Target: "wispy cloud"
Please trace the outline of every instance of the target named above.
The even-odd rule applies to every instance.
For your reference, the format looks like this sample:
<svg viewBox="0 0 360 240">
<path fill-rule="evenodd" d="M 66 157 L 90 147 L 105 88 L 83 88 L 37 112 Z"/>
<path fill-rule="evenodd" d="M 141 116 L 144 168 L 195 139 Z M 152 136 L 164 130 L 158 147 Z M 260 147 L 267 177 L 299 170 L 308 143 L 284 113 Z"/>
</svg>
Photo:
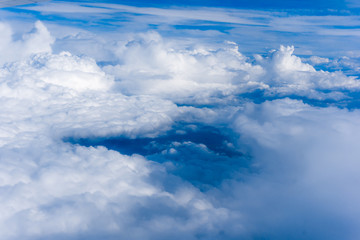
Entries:
<svg viewBox="0 0 360 240">
<path fill-rule="evenodd" d="M 158 8 L 140 7 L 103 3 L 84 3 L 62 2 L 53 2 L 53 3 L 23 8 L 34 11 L 38 11 L 44 14 L 55 14 L 71 19 L 87 19 L 92 22 L 94 26 L 98 26 L 105 21 L 107 25 L 121 27 L 127 31 L 144 31 L 151 28 L 166 34 L 189 36 L 202 38 L 208 36 L 208 41 L 216 32 L 226 34 L 225 38 L 232 41 L 241 42 L 252 51 L 264 51 L 264 48 L 278 48 L 279 44 L 294 44 L 305 53 L 305 48 L 320 55 L 331 54 L 327 56 L 342 55 L 351 50 L 358 49 L 355 44 L 359 22 L 359 17 L 355 15 L 344 14 L 330 11 L 326 15 L 308 16 L 306 11 L 297 10 L 281 11 L 266 11 L 217 8 L 191 7 L 185 8 L 178 7 Z M 350 38 L 349 44 L 341 48 L 326 48 L 337 43 L 339 34 Z M 318 44 L 309 44 L 307 39 L 317 39 Z M 267 42 L 256 43 L 258 39 L 268 38 Z"/>
<path fill-rule="evenodd" d="M 223 23 L 229 23 L 253 25 L 257 25 L 261 23 L 249 18 L 261 17 L 265 16 L 255 12 L 252 14 L 247 11 L 243 11 L 228 9 L 204 8 L 157 8 L 137 7 L 125 5 L 100 3 L 81 3 L 83 4 L 66 2 L 61 2 L 59 3 L 52 3 L 44 5 L 33 6 L 23 8 L 26 9 L 44 12 L 63 14 L 64 13 L 115 13 L 129 13 L 156 16 L 163 19 L 172 19 L 175 21 L 194 20 L 209 21 Z"/>
</svg>

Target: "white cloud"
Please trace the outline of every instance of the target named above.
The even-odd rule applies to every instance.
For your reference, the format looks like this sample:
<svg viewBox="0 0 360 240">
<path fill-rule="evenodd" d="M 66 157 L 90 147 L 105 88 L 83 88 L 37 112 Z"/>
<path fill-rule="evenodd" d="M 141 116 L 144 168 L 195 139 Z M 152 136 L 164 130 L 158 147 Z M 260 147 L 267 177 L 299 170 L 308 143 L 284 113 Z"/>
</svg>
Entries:
<svg viewBox="0 0 360 240">
<path fill-rule="evenodd" d="M 21 60 L 5 65 L 1 68 L 0 87 L 1 110 L 0 173 L 1 208 L 0 227 L 3 239 L 36 239 L 68 236 L 70 240 L 78 236 L 91 237 L 119 237 L 139 239 L 146 237 L 154 239 L 161 235 L 171 236 L 175 233 L 180 237 L 190 237 L 200 230 L 210 235 L 217 234 L 213 227 L 228 220 L 228 210 L 214 206 L 199 190 L 177 178 L 166 173 L 161 165 L 153 163 L 138 155 L 126 156 L 102 147 L 97 148 L 76 146 L 61 141 L 63 137 L 77 137 L 123 135 L 130 137 L 140 136 L 155 136 L 167 130 L 180 111 L 173 103 L 156 97 L 144 96 L 126 96 L 111 91 L 112 79 L 102 71 L 91 58 L 73 56 L 69 53 L 53 54 L 49 51 L 25 57 Z M 165 184 L 168 178 L 173 182 L 171 190 L 167 190 Z M 157 211 L 165 207 L 166 211 Z"/>
<path fill-rule="evenodd" d="M 359 17 L 350 11 L 336 10 L 327 9 L 322 11 L 311 12 L 304 10 L 260 11 L 260 10 L 220 8 L 182 7 L 156 8 L 128 6 L 119 4 L 63 2 L 54 2 L 21 8 L 28 14 L 40 13 L 52 23 L 51 16 L 59 16 L 70 25 L 79 27 L 81 24 L 83 29 L 92 28 L 96 31 L 99 26 L 105 27 L 103 23 L 107 22 L 106 26 L 111 31 L 117 28 L 122 32 L 143 32 L 153 28 L 166 35 L 176 36 L 184 41 L 190 36 L 197 41 L 202 40 L 206 42 L 217 42 L 221 39 L 228 39 L 241 43 L 244 51 L 251 54 L 273 48 L 277 48 L 280 44 L 287 45 L 296 45 L 299 53 L 308 55 L 308 51 L 317 56 L 336 57 L 358 49 L 357 39 L 359 22 Z M 91 24 L 84 24 L 84 22 L 91 22 Z M 343 44 L 344 40 L 348 44 Z"/>
<path fill-rule="evenodd" d="M 355 0 L 347 0 L 345 1 L 350 8 L 359 8 L 360 6 L 359 2 Z"/>
<path fill-rule="evenodd" d="M 312 65 L 303 62 L 299 57 L 294 55 L 294 47 L 282 47 L 266 56 L 257 55 L 255 64 L 249 59 L 240 53 L 236 44 L 230 42 L 217 49 L 206 48 L 200 45 L 194 46 L 189 46 L 187 50 L 176 48 L 176 42 L 164 40 L 157 33 L 151 32 L 145 35 L 141 34 L 130 40 L 119 43 L 115 51 L 118 60 L 121 64 L 103 67 L 106 72 L 115 76 L 117 80 L 116 85 L 120 92 L 127 94 L 147 94 L 161 96 L 181 103 L 195 101 L 199 103 L 208 103 L 212 101 L 222 101 L 230 96 L 252 92 L 259 89 L 265 91 L 266 95 L 271 96 L 278 95 L 282 96 L 291 95 L 313 99 L 338 99 L 347 97 L 339 92 L 343 90 L 358 91 L 360 83 L 356 77 L 349 77 L 340 72 L 316 71 Z M 323 93 L 327 90 L 337 90 L 338 92 Z"/>
<path fill-rule="evenodd" d="M 0 200 L 2 212 L 0 220 L 0 227 L 3 239 L 40 239 L 46 237 L 66 237 L 73 239 L 80 235 L 86 238 L 93 237 L 128 237 L 136 239 L 142 239 L 146 237 L 153 239 L 162 234 L 171 236 L 175 233 L 181 236 L 191 236 L 197 229 L 202 228 L 212 234 L 212 225 L 227 219 L 227 210 L 216 208 L 195 189 L 190 186 L 174 184 L 172 193 L 168 192 L 160 185 L 156 183 L 156 179 L 150 175 L 154 173 L 163 174 L 160 166 L 151 163 L 139 156 L 124 156 L 104 148 L 89 148 L 53 143 L 44 148 L 43 142 L 39 142 L 19 151 L 1 148 L 1 191 L 3 196 Z M 177 209 L 183 211 L 183 217 L 179 214 Z M 23 159 L 25 152 L 22 151 L 27 151 L 27 158 Z M 159 211 L 162 207 L 165 211 Z M 174 214 L 179 216 L 174 218 Z"/>
<path fill-rule="evenodd" d="M 241 136 L 240 144 L 248 143 L 260 174 L 252 176 L 244 183 L 230 183 L 237 193 L 236 197 L 244 211 L 248 213 L 249 220 L 255 228 L 254 232 L 277 239 L 287 235 L 297 239 L 304 234 L 321 238 L 325 237 L 335 239 L 339 236 L 352 239 L 360 233 L 352 227 L 360 224 L 356 217 L 360 210 L 360 206 L 356 203 L 360 197 L 356 190 L 355 182 L 359 182 L 358 171 L 357 148 L 359 125 L 359 110 L 351 112 L 334 108 L 314 108 L 294 100 L 285 99 L 270 102 L 266 102 L 260 105 L 249 104 L 244 111 L 240 113 L 235 123 L 235 127 Z M 325 231 L 318 227 L 323 224 L 332 228 Z"/>
<path fill-rule="evenodd" d="M 252 13 L 252 11 L 241 11 L 230 9 L 202 8 L 193 9 L 183 8 L 166 8 L 168 9 L 155 8 L 137 7 L 118 4 L 100 3 L 83 3 L 83 4 L 67 2 L 57 3 L 25 7 L 22 8 L 32 10 L 48 13 L 55 13 L 62 14 L 75 13 L 79 14 L 88 13 L 96 14 L 120 12 L 123 13 L 127 13 L 149 15 L 174 21 L 193 20 L 210 21 L 217 22 L 254 25 L 260 24 L 258 22 L 251 19 L 251 17 L 261 16 L 261 14 L 256 12 Z"/>
<path fill-rule="evenodd" d="M 316 56 L 311 56 L 309 60 L 310 60 L 310 62 L 314 65 L 325 64 L 323 63 L 328 63 L 331 61 L 327 58 L 324 58 Z"/>
<path fill-rule="evenodd" d="M 32 54 L 41 53 L 51 52 L 51 45 L 54 41 L 53 37 L 50 34 L 45 26 L 39 21 L 35 23 L 35 27 L 32 32 L 23 35 L 22 39 L 17 41 L 13 41 L 13 36 L 12 29 L 7 25 L 1 22 L 0 28 L 0 32 L 2 37 L 0 41 L 1 41 L 0 50 L 1 54 L 0 61 L 1 64 L 12 61 L 19 60 Z"/>
<path fill-rule="evenodd" d="M 337 90 L 344 90 L 357 91 L 360 86 L 359 80 L 355 77 L 349 77 L 341 72 L 316 71 L 312 66 L 306 63 L 303 63 L 301 59 L 293 54 L 294 50 L 294 47 L 285 47 L 281 46 L 279 50 L 274 52 L 271 57 L 265 59 L 258 57 L 259 64 L 267 70 L 263 76 L 258 81 L 262 81 L 269 86 L 268 94 L 273 95 L 296 95 L 316 99 L 321 99 L 332 98 L 337 99 L 338 97 L 343 98 L 344 96 L 336 94 L 332 95 Z M 333 92 L 329 94 L 324 94 L 323 90 L 332 90 Z"/>
<path fill-rule="evenodd" d="M 360 86 L 358 79 L 339 72 L 319 71 L 294 54 L 295 47 L 282 47 L 265 55 L 257 55 L 252 59 L 240 53 L 238 45 L 232 42 L 214 45 L 189 40 L 180 44 L 176 39 L 163 37 L 155 32 L 137 34 L 107 35 L 102 38 L 85 30 L 79 36 L 73 28 L 61 28 L 61 39 L 54 39 L 43 23 L 37 22 L 33 31 L 16 40 L 10 26 L 2 23 L 0 30 L 3 34 L 0 61 L 0 181 L 0 231 L 3 239 L 76 239 L 80 238 L 115 239 L 189 239 L 286 238 L 299 239 L 305 235 L 314 239 L 339 239 L 339 234 L 349 239 L 359 237 L 358 172 L 359 112 L 333 107 L 319 108 L 286 98 L 255 104 L 256 99 L 251 94 L 261 90 L 260 102 L 268 97 L 281 98 L 285 96 L 310 100 L 347 99 L 348 92 L 357 92 Z M 165 145 L 161 151 L 147 158 L 137 154 L 130 156 L 101 147 L 86 147 L 63 142 L 64 138 L 106 138 L 122 136 L 132 139 L 153 138 L 155 142 L 171 129 L 178 135 L 195 132 L 207 125 L 218 131 L 211 136 L 228 136 L 220 144 L 224 152 L 214 150 L 201 139 L 159 141 L 151 144 L 155 146 Z M 84 45 L 80 52 L 72 51 L 69 42 Z M 98 54 L 104 49 L 112 54 Z M 176 128 L 181 123 L 189 128 Z M 207 103 L 209 107 L 196 107 Z M 98 63 L 111 58 L 110 62 Z"/>
</svg>

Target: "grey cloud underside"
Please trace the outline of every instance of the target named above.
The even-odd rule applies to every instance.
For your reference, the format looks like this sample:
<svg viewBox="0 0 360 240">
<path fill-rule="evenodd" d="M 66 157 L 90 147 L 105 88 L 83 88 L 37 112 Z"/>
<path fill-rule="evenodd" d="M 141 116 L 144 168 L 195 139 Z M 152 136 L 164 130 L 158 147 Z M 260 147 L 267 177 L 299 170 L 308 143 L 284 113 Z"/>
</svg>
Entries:
<svg viewBox="0 0 360 240">
<path fill-rule="evenodd" d="M 47 0 L 0 0 L 0 8 L 4 8 L 9 7 L 22 5 L 31 4 L 42 2 L 49 1 Z"/>
</svg>

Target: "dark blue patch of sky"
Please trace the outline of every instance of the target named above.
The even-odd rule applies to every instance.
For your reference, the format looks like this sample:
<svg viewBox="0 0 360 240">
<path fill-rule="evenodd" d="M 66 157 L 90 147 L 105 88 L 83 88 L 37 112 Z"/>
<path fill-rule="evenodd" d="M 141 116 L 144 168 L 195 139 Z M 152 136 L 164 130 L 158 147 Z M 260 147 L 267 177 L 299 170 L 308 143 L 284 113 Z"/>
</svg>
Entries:
<svg viewBox="0 0 360 240">
<path fill-rule="evenodd" d="M 250 171 L 250 158 L 246 156 L 236 148 L 236 138 L 234 133 L 228 129 L 220 128 L 198 124 L 189 124 L 179 123 L 174 126 L 173 130 L 169 131 L 164 135 L 152 138 L 136 138 L 132 139 L 124 136 L 101 138 L 92 137 L 88 138 L 65 138 L 64 141 L 73 144 L 77 144 L 88 147 L 91 146 L 104 146 L 109 149 L 114 150 L 126 155 L 139 154 L 145 156 L 150 160 L 164 164 L 167 168 L 167 171 L 190 182 L 203 190 L 210 188 L 219 184 L 225 179 L 232 178 L 241 171 Z"/>
</svg>

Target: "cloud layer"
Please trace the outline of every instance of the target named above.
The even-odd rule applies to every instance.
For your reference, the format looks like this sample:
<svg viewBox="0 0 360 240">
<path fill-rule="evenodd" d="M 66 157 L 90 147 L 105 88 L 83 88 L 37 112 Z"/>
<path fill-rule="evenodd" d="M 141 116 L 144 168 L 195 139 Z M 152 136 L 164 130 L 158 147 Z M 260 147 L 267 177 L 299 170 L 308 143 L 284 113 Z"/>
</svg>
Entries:
<svg viewBox="0 0 360 240">
<path fill-rule="evenodd" d="M 2 239 L 238 239 L 355 239 L 359 237 L 359 195 L 357 189 L 359 181 L 358 143 L 360 134 L 360 112 L 356 107 L 360 84 L 358 78 L 340 70 L 347 65 L 355 74 L 359 66 L 355 58 L 334 59 L 315 56 L 300 58 L 294 54 L 295 47 L 283 46 L 266 54 L 246 55 L 239 52 L 240 46 L 233 42 L 215 43 L 203 42 L 190 38 L 186 42 L 151 31 L 101 36 L 87 29 L 67 28 L 52 32 L 56 24 L 36 21 L 32 32 L 19 34 L 7 23 L 0 23 L 0 42 L 0 97 L 2 104 L 0 112 L 0 230 Z"/>
</svg>

